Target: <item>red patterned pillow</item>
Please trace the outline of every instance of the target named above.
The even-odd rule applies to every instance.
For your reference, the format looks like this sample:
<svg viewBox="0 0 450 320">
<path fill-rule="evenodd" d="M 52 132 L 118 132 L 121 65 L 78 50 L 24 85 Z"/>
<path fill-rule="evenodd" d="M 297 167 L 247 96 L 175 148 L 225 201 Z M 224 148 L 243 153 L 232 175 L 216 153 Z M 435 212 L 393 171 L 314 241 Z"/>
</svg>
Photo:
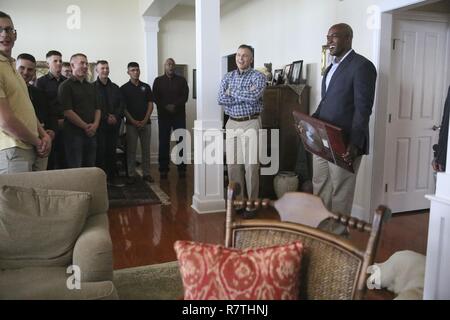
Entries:
<svg viewBox="0 0 450 320">
<path fill-rule="evenodd" d="M 220 245 L 205 244 L 186 241 L 177 241 L 174 246 L 179 263 L 185 292 L 184 299 L 189 300 L 298 300 L 299 292 L 300 269 L 303 246 L 301 242 L 294 242 L 290 244 L 264 248 L 240 250 L 227 248 Z"/>
</svg>

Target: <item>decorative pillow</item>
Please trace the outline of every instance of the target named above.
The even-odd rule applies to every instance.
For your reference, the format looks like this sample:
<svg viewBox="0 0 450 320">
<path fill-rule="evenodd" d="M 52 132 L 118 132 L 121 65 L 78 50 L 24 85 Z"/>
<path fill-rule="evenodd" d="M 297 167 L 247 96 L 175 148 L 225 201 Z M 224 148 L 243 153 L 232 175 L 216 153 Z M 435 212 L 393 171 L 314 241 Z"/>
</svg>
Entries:
<svg viewBox="0 0 450 320">
<path fill-rule="evenodd" d="M 205 244 L 186 241 L 177 241 L 174 246 L 179 263 L 185 292 L 184 299 L 190 300 L 294 300 L 299 298 L 300 269 L 303 246 L 301 242 L 294 242 L 290 244 L 264 248 L 240 250 L 227 248 L 220 245 Z"/>
<path fill-rule="evenodd" d="M 68 266 L 71 262 L 74 245 L 85 224 L 91 197 L 90 193 L 58 190 L 49 190 L 9 186 L 3 186 L 0 190 L 0 269 L 13 269 L 27 267 Z"/>
</svg>

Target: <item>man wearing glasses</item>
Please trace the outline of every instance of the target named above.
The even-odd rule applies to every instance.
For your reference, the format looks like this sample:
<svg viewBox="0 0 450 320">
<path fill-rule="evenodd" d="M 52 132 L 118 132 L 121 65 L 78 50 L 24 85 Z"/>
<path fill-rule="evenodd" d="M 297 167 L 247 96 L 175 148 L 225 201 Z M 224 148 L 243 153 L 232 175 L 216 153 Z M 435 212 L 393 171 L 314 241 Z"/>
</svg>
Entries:
<svg viewBox="0 0 450 320">
<path fill-rule="evenodd" d="M 11 17 L 5 13 L 0 11 L 0 174 L 23 172 L 35 170 L 36 161 L 37 157 L 47 157 L 51 148 L 51 139 L 42 127 L 38 121 L 32 104 L 29 97 L 27 86 L 20 74 L 15 70 L 15 62 L 11 55 L 17 36 L 17 32 L 14 27 Z"/>
</svg>

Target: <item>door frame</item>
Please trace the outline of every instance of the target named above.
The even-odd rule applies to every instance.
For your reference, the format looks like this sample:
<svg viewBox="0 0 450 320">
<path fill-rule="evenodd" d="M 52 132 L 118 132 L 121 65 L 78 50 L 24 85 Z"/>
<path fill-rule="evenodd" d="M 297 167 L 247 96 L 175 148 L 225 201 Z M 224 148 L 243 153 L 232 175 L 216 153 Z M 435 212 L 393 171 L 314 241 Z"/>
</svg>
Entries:
<svg viewBox="0 0 450 320">
<path fill-rule="evenodd" d="M 371 140 L 373 143 L 367 161 L 368 166 L 372 168 L 371 181 L 371 192 L 369 205 L 371 217 L 379 204 L 386 203 L 385 182 L 387 163 L 385 166 L 387 124 L 388 120 L 389 84 L 389 77 L 391 69 L 391 53 L 393 26 L 394 19 L 398 16 L 407 16 L 413 19 L 419 19 L 423 20 L 425 16 L 441 16 L 448 16 L 450 15 L 417 12 L 412 14 L 400 12 L 404 10 L 430 3 L 437 2 L 436 0 L 385 0 L 379 7 L 378 19 L 379 23 L 379 28 L 374 30 L 373 47 L 373 59 L 378 71 L 378 80 L 374 108 L 374 120 L 370 124 Z M 447 66 L 446 83 L 450 83 L 450 66 L 447 60 Z M 447 33 L 447 50 L 449 50 L 450 36 L 450 26 Z"/>
<path fill-rule="evenodd" d="M 393 16 L 393 31 L 396 22 L 400 21 L 417 22 L 423 22 L 442 23 L 447 24 L 446 34 L 444 39 L 445 43 L 444 42 L 445 57 L 448 57 L 450 53 L 449 33 L 449 29 L 450 15 L 446 14 L 425 12 L 418 11 L 416 12 L 405 12 L 395 13 Z M 443 104 L 446 97 L 449 80 L 448 72 L 444 72 L 443 79 L 443 87 L 444 89 L 441 93 L 441 103 L 438 107 L 439 112 L 438 123 L 442 116 Z M 390 90 L 388 96 L 387 114 L 393 114 L 397 111 L 392 104 L 392 95 L 396 94 Z M 389 176 L 393 173 L 390 166 L 386 165 L 384 169 L 384 185 L 387 185 L 389 180 L 392 182 L 392 177 Z M 384 163 L 389 163 L 389 151 L 393 151 L 387 142 L 385 145 L 385 159 Z M 390 192 L 386 192 L 385 188 L 385 197 L 384 202 L 390 207 L 389 197 Z M 448 58 L 444 58 L 444 70 L 448 70 L 449 65 Z M 389 135 L 390 131 L 389 125 L 386 128 L 386 138 L 389 139 L 393 137 Z M 424 198 L 423 200 L 430 204 L 429 201 Z M 433 143 L 437 143 L 437 140 L 433 140 Z M 390 182 L 389 188 L 393 188 Z M 392 68 L 390 75 L 392 75 L 392 70 L 395 68 Z M 395 78 L 390 76 L 390 80 Z M 431 161 L 429 169 L 431 170 Z M 394 86 L 390 86 L 390 88 L 394 88 Z M 430 148 L 430 154 L 432 151 Z M 438 125 L 437 121 L 435 124 Z M 432 179 L 431 174 L 430 177 Z M 434 192 L 434 190 L 430 192 Z"/>
</svg>

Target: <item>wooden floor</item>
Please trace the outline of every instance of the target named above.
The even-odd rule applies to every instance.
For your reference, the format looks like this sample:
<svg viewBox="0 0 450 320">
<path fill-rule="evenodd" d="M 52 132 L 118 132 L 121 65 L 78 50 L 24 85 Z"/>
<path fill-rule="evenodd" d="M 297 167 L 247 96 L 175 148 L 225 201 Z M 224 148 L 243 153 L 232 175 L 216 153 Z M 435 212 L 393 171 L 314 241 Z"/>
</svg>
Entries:
<svg viewBox="0 0 450 320">
<path fill-rule="evenodd" d="M 176 260 L 173 244 L 177 240 L 191 240 L 203 242 L 223 244 L 225 235 L 225 213 L 206 214 L 200 215 L 191 209 L 193 190 L 193 167 L 189 166 L 186 178 L 180 180 L 177 175 L 176 169 L 172 169 L 167 180 L 159 181 L 159 175 L 155 169 L 152 170 L 152 175 L 165 193 L 170 197 L 171 205 L 151 205 L 128 208 L 110 209 L 109 213 L 110 229 L 113 244 L 114 268 L 118 269 L 166 262 Z M 425 212 L 414 212 L 416 213 L 397 214 L 383 227 L 380 244 L 375 261 L 383 262 L 395 252 L 401 250 L 412 250 L 425 255 L 427 241 L 428 219 L 429 215 Z M 393 299 L 392 295 L 385 292 L 369 292 L 367 299 Z M 352 232 L 350 237 L 351 241 L 364 245 L 365 238 L 356 232 Z M 279 218 L 275 212 L 265 212 L 263 217 Z"/>
</svg>

